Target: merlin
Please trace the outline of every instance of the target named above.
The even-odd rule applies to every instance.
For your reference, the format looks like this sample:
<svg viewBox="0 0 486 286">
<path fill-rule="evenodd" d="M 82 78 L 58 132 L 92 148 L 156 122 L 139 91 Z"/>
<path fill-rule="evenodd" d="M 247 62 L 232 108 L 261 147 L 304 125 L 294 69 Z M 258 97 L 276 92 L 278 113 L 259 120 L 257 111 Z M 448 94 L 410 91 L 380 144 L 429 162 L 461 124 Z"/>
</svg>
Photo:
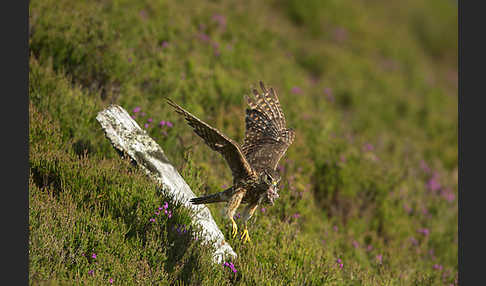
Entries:
<svg viewBox="0 0 486 286">
<path fill-rule="evenodd" d="M 280 180 L 280 175 L 277 170 L 277 164 L 295 138 L 294 130 L 286 127 L 286 121 L 278 99 L 277 92 L 272 88 L 267 89 L 264 84 L 260 81 L 261 92 L 253 88 L 253 96 L 245 96 L 249 107 L 246 111 L 245 122 L 246 128 L 244 142 L 241 146 L 221 132 L 202 121 L 175 103 L 167 98 L 168 103 L 175 108 L 175 111 L 183 116 L 196 134 L 201 137 L 211 149 L 220 153 L 224 158 L 232 172 L 233 180 L 233 185 L 224 191 L 201 197 L 194 198 L 189 201 L 194 204 L 203 204 L 223 202 L 227 203 L 225 213 L 232 223 L 232 237 L 237 236 L 238 228 L 234 218 L 235 212 L 241 203 L 247 204 L 242 215 L 244 230 L 241 236 L 243 243 L 251 241 L 248 233 L 247 222 L 252 216 L 259 205 L 264 204 L 274 205 L 274 201 L 279 197 L 277 187 Z"/>
</svg>

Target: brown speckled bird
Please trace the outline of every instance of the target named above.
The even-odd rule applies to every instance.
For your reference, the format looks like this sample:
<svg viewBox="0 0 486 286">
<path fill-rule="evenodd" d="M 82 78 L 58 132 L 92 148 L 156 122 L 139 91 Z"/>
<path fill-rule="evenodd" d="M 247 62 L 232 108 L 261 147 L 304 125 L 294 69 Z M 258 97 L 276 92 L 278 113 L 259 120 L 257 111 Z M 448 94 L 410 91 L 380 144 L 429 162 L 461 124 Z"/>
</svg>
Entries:
<svg viewBox="0 0 486 286">
<path fill-rule="evenodd" d="M 179 114 L 183 115 L 196 134 L 200 136 L 211 149 L 220 153 L 224 158 L 232 171 L 233 181 L 233 186 L 221 192 L 202 197 L 190 199 L 193 204 L 204 204 L 222 202 L 227 202 L 226 214 L 232 223 L 232 238 L 237 235 L 237 226 L 233 216 L 240 203 L 248 204 L 244 209 L 242 218 L 244 226 L 244 230 L 241 237 L 244 243 L 250 240 L 247 228 L 247 222 L 253 215 L 259 204 L 263 203 L 273 205 L 275 199 L 279 198 L 277 186 L 280 180 L 280 176 L 276 169 L 279 161 L 294 140 L 295 136 L 293 129 L 286 128 L 286 121 L 279 102 L 276 91 L 271 87 L 268 91 L 260 81 L 261 93 L 253 89 L 255 97 L 247 96 L 247 102 L 249 106 L 246 110 L 245 122 L 246 126 L 245 138 L 242 146 L 211 126 L 196 117 L 169 99 L 166 100 Z"/>
</svg>

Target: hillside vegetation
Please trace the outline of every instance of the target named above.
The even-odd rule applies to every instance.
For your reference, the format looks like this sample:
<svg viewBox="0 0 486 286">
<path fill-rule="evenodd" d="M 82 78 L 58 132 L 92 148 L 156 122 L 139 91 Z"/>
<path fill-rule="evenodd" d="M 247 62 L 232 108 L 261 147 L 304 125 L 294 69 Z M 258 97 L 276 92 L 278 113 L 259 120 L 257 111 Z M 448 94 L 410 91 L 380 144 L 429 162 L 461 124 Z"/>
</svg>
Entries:
<svg viewBox="0 0 486 286">
<path fill-rule="evenodd" d="M 29 276 L 31 285 L 352 285 L 457 285 L 458 221 L 457 2 L 442 0 L 379 1 L 324 0 L 244 1 L 130 1 L 126 0 L 100 1 L 32 0 L 29 5 L 29 164 Z M 250 244 L 230 238 L 231 224 L 222 215 L 223 204 L 208 205 L 215 219 L 239 257 L 231 262 L 234 266 L 211 264 L 211 250 L 193 238 L 189 211 L 169 201 L 145 174 L 116 153 L 94 117 L 111 103 L 121 104 L 158 143 L 197 195 L 212 194 L 231 184 L 231 173 L 220 155 L 210 150 L 163 98 L 168 97 L 238 142 L 243 142 L 245 97 L 260 80 L 277 89 L 288 126 L 296 129 L 296 139 L 281 162 L 280 198 L 273 207 L 261 206 L 249 223 Z"/>
</svg>

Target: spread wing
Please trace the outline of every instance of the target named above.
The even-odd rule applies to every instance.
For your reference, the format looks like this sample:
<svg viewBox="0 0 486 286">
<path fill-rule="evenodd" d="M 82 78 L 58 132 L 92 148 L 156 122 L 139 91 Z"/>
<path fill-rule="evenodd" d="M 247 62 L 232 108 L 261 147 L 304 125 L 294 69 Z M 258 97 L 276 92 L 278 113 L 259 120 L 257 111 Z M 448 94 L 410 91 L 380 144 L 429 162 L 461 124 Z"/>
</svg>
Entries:
<svg viewBox="0 0 486 286">
<path fill-rule="evenodd" d="M 267 168 L 271 168 L 275 170 L 279 161 L 294 140 L 295 134 L 293 130 L 286 127 L 286 121 L 278 99 L 276 91 L 271 87 L 268 91 L 262 82 L 260 82 L 262 93 L 260 93 L 255 89 L 253 90 L 254 98 L 248 95 L 247 100 L 249 107 L 246 111 L 246 115 L 245 119 L 246 127 L 245 139 L 242 148 L 243 153 L 250 164 L 256 170 L 261 170 Z"/>
<path fill-rule="evenodd" d="M 201 137 L 208 146 L 213 150 L 218 152 L 223 156 L 230 168 L 234 178 L 244 178 L 252 175 L 253 174 L 252 170 L 243 153 L 242 153 L 238 144 L 214 128 L 205 123 L 166 97 L 169 104 L 174 107 L 176 112 L 184 116 L 189 125 L 193 128 L 194 132 Z"/>
</svg>

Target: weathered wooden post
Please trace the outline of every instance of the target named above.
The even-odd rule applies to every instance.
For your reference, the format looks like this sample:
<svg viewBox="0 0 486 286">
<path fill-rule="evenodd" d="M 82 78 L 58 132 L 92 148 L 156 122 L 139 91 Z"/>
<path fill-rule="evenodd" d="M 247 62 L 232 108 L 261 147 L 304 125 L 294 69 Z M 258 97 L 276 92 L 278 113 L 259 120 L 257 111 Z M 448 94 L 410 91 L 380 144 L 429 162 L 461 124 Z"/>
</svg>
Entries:
<svg viewBox="0 0 486 286">
<path fill-rule="evenodd" d="M 224 236 L 213 219 L 209 209 L 203 205 L 193 205 L 188 201 L 196 196 L 195 195 L 173 165 L 170 164 L 162 149 L 130 116 L 126 110 L 117 105 L 112 105 L 97 114 L 96 120 L 101 124 L 106 136 L 111 142 L 114 148 L 133 159 L 155 182 L 161 186 L 163 191 L 170 195 L 194 213 L 192 220 L 195 225 L 199 225 L 202 230 L 202 235 L 201 239 L 208 243 L 212 243 L 214 247 L 213 261 L 216 263 L 221 263 L 229 257 L 235 258 L 237 255 L 229 244 L 225 241 Z"/>
</svg>

